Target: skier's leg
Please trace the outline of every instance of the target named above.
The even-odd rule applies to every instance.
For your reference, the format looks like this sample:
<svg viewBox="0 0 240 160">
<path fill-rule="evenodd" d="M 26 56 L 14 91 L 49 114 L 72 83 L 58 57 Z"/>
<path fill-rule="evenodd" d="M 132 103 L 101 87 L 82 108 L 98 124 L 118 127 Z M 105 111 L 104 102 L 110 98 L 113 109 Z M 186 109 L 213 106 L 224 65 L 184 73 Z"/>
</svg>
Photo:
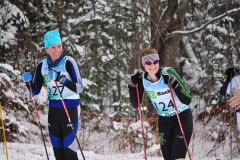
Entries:
<svg viewBox="0 0 240 160">
<path fill-rule="evenodd" d="M 59 148 L 53 147 L 54 155 L 56 160 L 65 160 L 64 155 L 64 150 L 61 148 Z"/>
<path fill-rule="evenodd" d="M 59 112 L 58 113 L 58 109 L 50 107 L 49 107 L 48 124 L 49 134 L 51 142 L 53 147 L 54 155 L 56 159 L 57 160 L 65 160 L 64 156 L 63 145 L 62 136 L 61 125 L 58 120 L 58 118 L 56 118 Z"/>
<path fill-rule="evenodd" d="M 71 122 L 74 124 L 70 124 L 67 122 L 66 121 L 63 125 L 63 134 L 64 140 L 63 138 L 64 147 L 65 159 L 68 160 L 78 160 L 77 152 L 78 146 L 78 144 L 74 134 L 70 125 L 73 125 L 74 133 L 75 131 L 76 135 L 79 135 L 80 131 L 80 127 L 81 123 L 80 118 L 80 107 L 77 107 L 73 108 L 69 108 L 68 110 L 71 120 Z"/>
<path fill-rule="evenodd" d="M 173 160 L 182 158 L 184 159 L 186 155 L 187 151 L 186 144 L 185 146 L 184 138 L 183 136 L 179 125 L 177 125 L 174 130 L 173 142 L 172 147 L 172 158 L 175 159 Z M 182 125 L 186 138 L 187 144 L 189 144 L 193 130 L 193 119 L 192 114 L 190 110 L 186 110 L 179 114 L 181 121 Z"/>
<path fill-rule="evenodd" d="M 172 118 L 167 117 L 159 116 L 158 121 L 158 128 L 160 137 L 160 141 L 161 149 L 163 156 L 165 160 L 171 160 L 171 154 L 172 138 L 173 128 L 171 120 Z"/>
</svg>

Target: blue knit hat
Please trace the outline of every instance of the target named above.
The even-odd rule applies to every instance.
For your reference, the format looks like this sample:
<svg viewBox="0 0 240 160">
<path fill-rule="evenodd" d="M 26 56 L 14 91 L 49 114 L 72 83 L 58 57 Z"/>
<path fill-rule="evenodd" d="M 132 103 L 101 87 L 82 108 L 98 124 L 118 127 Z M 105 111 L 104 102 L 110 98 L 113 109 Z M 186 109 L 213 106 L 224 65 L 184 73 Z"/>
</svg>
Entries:
<svg viewBox="0 0 240 160">
<path fill-rule="evenodd" d="M 44 42 L 45 48 L 47 48 L 51 46 L 57 45 L 58 44 L 62 45 L 62 41 L 59 33 L 57 30 L 50 30 L 52 31 L 48 31 L 44 36 Z"/>
</svg>

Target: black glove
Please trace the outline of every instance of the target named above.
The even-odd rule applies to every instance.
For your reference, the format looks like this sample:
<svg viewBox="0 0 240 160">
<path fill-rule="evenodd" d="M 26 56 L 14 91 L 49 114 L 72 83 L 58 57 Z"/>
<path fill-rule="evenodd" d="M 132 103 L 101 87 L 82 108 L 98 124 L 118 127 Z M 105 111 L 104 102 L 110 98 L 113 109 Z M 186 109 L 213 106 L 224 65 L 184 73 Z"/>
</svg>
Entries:
<svg viewBox="0 0 240 160">
<path fill-rule="evenodd" d="M 239 72 L 238 68 L 234 67 L 232 67 L 228 68 L 225 72 L 226 76 L 227 74 L 227 79 L 225 80 L 230 81 L 234 76 L 239 74 Z"/>
<path fill-rule="evenodd" d="M 57 77 L 55 81 L 57 81 L 62 84 L 66 84 L 67 80 L 68 81 L 65 75 L 64 74 L 60 74 L 60 73 L 59 71 Z"/>
<path fill-rule="evenodd" d="M 164 79 L 164 83 L 168 85 L 169 86 L 170 86 L 174 89 L 178 86 L 178 82 L 176 78 L 173 76 L 169 74 L 167 75 L 163 75 Z"/>
<path fill-rule="evenodd" d="M 139 80 L 141 79 L 142 73 L 141 71 L 137 71 L 136 73 L 131 75 L 131 83 L 135 85 L 138 84 Z"/>
</svg>

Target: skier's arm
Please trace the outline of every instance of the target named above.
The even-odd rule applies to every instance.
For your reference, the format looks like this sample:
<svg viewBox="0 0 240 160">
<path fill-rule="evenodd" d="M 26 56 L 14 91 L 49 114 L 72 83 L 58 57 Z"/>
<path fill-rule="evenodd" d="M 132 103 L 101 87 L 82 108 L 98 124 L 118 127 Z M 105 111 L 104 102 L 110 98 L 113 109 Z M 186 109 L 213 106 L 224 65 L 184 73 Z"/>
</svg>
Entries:
<svg viewBox="0 0 240 160">
<path fill-rule="evenodd" d="M 220 94 L 220 95 L 224 96 L 222 95 L 226 95 L 228 85 L 230 81 L 228 80 L 227 80 L 223 83 L 222 87 L 221 87 L 219 92 Z"/>
<path fill-rule="evenodd" d="M 138 104 L 137 93 L 136 87 L 138 87 L 139 94 L 139 98 L 140 102 L 141 103 L 143 95 L 144 90 L 142 82 L 142 78 L 138 83 L 139 84 L 135 86 L 131 85 L 128 85 L 129 91 L 129 95 L 131 104 L 134 108 L 138 108 Z"/>
<path fill-rule="evenodd" d="M 240 76 L 235 76 L 235 77 L 231 79 L 231 80 L 228 84 L 226 94 L 230 94 L 230 95 L 234 94 L 233 89 L 239 87 L 240 86 L 239 79 L 240 81 Z"/>
<path fill-rule="evenodd" d="M 181 78 L 177 73 L 176 71 L 169 67 L 164 67 L 166 68 L 161 68 L 162 72 L 162 75 L 164 79 L 165 84 L 167 84 L 171 86 L 174 90 L 174 91 L 181 102 L 188 105 L 191 101 L 191 95 L 189 90 Z"/>
<path fill-rule="evenodd" d="M 42 62 L 43 61 L 39 62 L 37 66 L 36 67 L 33 78 L 31 86 L 33 94 L 33 96 L 34 96 L 40 93 L 43 83 L 44 83 L 42 73 L 41 75 Z"/>
<path fill-rule="evenodd" d="M 69 74 L 71 78 L 71 80 L 67 79 L 65 80 L 64 85 L 70 89 L 71 90 L 77 93 L 81 93 L 83 90 L 82 76 L 80 67 L 73 58 L 69 58 L 66 63 L 66 69 Z"/>
</svg>

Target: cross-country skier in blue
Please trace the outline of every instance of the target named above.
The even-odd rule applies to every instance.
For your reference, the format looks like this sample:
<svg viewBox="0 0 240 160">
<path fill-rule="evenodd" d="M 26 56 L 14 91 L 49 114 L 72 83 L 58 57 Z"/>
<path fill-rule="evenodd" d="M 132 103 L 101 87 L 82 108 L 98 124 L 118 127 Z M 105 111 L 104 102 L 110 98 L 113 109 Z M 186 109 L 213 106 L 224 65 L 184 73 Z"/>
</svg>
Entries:
<svg viewBox="0 0 240 160">
<path fill-rule="evenodd" d="M 240 87 L 240 75 L 233 77 L 229 83 L 226 91 L 227 94 L 234 95 L 230 100 L 230 106 L 236 110 L 236 118 L 237 122 L 238 130 L 240 130 L 240 109 L 239 102 L 236 101 L 239 99 Z"/>
<path fill-rule="evenodd" d="M 48 92 L 49 105 L 48 122 L 48 126 L 50 139 L 53 146 L 53 149 L 56 160 L 78 160 L 77 151 L 78 145 L 71 127 L 70 126 L 67 115 L 66 115 L 62 101 L 60 95 L 61 95 L 65 103 L 70 116 L 71 121 L 73 125 L 74 131 L 78 136 L 80 129 L 80 124 L 81 120 L 80 115 L 80 100 L 79 93 L 81 93 L 83 89 L 82 78 L 80 67 L 75 60 L 71 57 L 64 54 L 63 53 L 62 41 L 59 32 L 56 30 L 51 30 L 45 34 L 44 39 L 45 49 L 48 54 L 46 58 L 39 62 L 36 67 L 34 75 L 32 80 L 32 75 L 28 72 L 24 72 L 22 76 L 24 82 L 31 82 L 31 86 L 33 94 L 33 96 L 39 94 L 42 87 L 45 82 Z M 57 87 L 55 82 L 57 82 L 59 89 Z"/>
<path fill-rule="evenodd" d="M 190 92 L 176 72 L 170 67 L 159 68 L 159 61 L 160 59 L 157 50 L 152 48 L 146 48 L 142 53 L 140 57 L 140 61 L 143 72 L 138 72 L 131 76 L 131 84 L 129 84 L 129 88 L 130 100 L 133 107 L 137 108 L 138 104 L 137 91 L 136 86 L 138 86 L 140 101 L 141 103 L 143 94 L 145 90 L 158 114 L 158 129 L 161 136 L 161 149 L 163 156 L 165 160 L 176 160 L 184 159 L 187 152 L 187 148 L 185 144 L 184 137 L 188 145 L 190 141 L 193 129 L 193 120 L 192 113 L 190 109 L 189 105 L 191 101 L 191 97 Z M 182 133 L 180 127 L 174 107 L 174 102 L 171 93 L 170 86 L 173 90 L 173 94 L 178 112 L 179 112 L 180 119 L 184 132 L 184 136 Z"/>
<path fill-rule="evenodd" d="M 220 95 L 224 96 L 225 95 L 235 95 L 230 99 L 230 103 L 229 105 L 236 110 L 236 115 L 238 130 L 240 130 L 240 108 L 238 98 L 239 100 L 240 94 L 239 96 L 240 90 L 240 78 L 239 71 L 238 67 L 229 67 L 225 72 L 226 76 L 226 80 L 225 81 L 220 89 Z"/>
<path fill-rule="evenodd" d="M 236 117 L 237 121 L 238 131 L 240 131 L 240 93 L 239 95 L 240 91 L 240 86 L 239 88 L 235 88 L 235 90 L 239 91 L 237 92 L 239 93 L 231 97 L 229 103 L 230 101 L 229 105 L 236 110 Z"/>
</svg>

